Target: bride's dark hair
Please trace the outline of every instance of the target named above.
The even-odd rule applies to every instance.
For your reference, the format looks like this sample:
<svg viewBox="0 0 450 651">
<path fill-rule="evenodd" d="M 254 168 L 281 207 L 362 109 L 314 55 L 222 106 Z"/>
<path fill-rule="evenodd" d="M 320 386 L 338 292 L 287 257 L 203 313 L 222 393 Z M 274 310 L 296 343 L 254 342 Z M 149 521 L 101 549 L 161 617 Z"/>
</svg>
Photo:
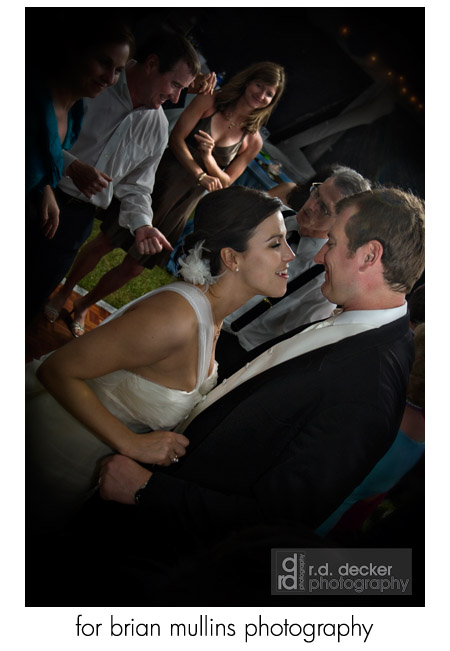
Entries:
<svg viewBox="0 0 450 651">
<path fill-rule="evenodd" d="M 203 259 L 208 260 L 212 276 L 219 275 L 221 268 L 220 250 L 225 247 L 230 247 L 239 252 L 246 251 L 248 242 L 258 225 L 271 215 L 280 210 L 283 204 L 279 199 L 271 197 L 262 191 L 242 186 L 233 186 L 228 188 L 222 189 L 210 193 L 200 200 L 195 211 L 193 233 L 187 236 L 183 246 L 185 254 L 194 247 L 197 242 L 204 241 Z"/>
</svg>

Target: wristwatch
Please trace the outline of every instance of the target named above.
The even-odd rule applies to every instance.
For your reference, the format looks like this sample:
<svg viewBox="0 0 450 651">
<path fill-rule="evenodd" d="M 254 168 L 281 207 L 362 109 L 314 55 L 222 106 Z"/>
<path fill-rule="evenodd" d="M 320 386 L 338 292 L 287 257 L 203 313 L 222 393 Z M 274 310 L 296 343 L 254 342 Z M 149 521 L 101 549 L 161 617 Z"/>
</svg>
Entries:
<svg viewBox="0 0 450 651">
<path fill-rule="evenodd" d="M 143 485 L 139 487 L 135 494 L 135 504 L 139 504 L 142 497 L 143 492 L 147 485 L 150 478 L 143 484 Z"/>
</svg>

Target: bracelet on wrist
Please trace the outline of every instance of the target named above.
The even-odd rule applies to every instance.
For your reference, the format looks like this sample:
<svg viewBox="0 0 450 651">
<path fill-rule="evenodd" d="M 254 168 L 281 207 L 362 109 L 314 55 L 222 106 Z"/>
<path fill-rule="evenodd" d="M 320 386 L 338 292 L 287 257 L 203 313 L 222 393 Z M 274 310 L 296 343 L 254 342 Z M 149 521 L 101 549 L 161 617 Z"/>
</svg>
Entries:
<svg viewBox="0 0 450 651">
<path fill-rule="evenodd" d="M 206 172 L 202 172 L 202 173 L 198 175 L 197 180 L 197 185 L 201 185 L 200 184 L 203 178 L 207 175 Z"/>
<path fill-rule="evenodd" d="M 141 500 L 142 494 L 146 487 L 150 479 L 150 477 L 143 485 L 139 487 L 135 494 L 135 504 L 139 504 L 140 500 Z"/>
</svg>

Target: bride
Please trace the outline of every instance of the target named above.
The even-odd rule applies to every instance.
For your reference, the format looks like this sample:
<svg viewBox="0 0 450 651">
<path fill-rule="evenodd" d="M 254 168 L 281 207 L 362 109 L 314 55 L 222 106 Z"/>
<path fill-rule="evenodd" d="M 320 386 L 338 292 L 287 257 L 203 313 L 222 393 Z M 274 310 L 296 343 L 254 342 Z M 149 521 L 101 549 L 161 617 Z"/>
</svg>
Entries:
<svg viewBox="0 0 450 651">
<path fill-rule="evenodd" d="M 99 460 L 115 451 L 146 464 L 171 465 L 184 455 L 189 442 L 187 438 L 172 431 L 217 383 L 217 365 L 214 360 L 215 346 L 224 318 L 255 295 L 278 297 L 286 292 L 288 262 L 295 257 L 286 241 L 286 231 L 278 200 L 256 190 L 235 186 L 206 195 L 198 204 L 194 220 L 194 233 L 186 239 L 187 256 L 182 260 L 180 273 L 184 280 L 157 289 L 121 308 L 88 334 L 65 345 L 42 360 L 34 361 L 27 369 L 26 436 L 27 473 L 27 507 L 37 527 L 52 526 L 71 514 L 87 499 L 97 483 Z"/>
</svg>

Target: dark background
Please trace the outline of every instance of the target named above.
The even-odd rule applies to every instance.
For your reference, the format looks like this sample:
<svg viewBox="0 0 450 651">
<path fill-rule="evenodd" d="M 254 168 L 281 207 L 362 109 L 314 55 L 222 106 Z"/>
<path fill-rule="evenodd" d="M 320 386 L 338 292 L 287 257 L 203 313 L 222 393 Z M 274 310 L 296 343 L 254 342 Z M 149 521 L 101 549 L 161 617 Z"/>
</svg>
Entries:
<svg viewBox="0 0 450 651">
<path fill-rule="evenodd" d="M 58 20 L 60 24 L 69 24 L 71 12 L 85 12 L 87 21 L 94 11 L 118 11 L 130 25 L 139 44 L 151 28 L 166 24 L 181 30 L 199 50 L 206 60 L 209 68 L 217 73 L 225 72 L 225 81 L 238 71 L 257 61 L 272 60 L 284 66 L 287 78 L 286 90 L 267 126 L 270 133 L 269 141 L 275 145 L 338 114 L 377 80 L 384 79 L 391 88 L 395 99 L 394 111 L 368 124 L 348 129 L 313 165 L 316 170 L 329 163 L 337 162 L 353 167 L 373 181 L 396 184 L 424 197 L 424 50 L 425 8 L 275 8 L 203 8 L 167 7 L 145 8 L 130 7 L 117 9 L 79 8 L 26 8 L 27 43 L 38 34 L 37 25 Z"/>
</svg>

